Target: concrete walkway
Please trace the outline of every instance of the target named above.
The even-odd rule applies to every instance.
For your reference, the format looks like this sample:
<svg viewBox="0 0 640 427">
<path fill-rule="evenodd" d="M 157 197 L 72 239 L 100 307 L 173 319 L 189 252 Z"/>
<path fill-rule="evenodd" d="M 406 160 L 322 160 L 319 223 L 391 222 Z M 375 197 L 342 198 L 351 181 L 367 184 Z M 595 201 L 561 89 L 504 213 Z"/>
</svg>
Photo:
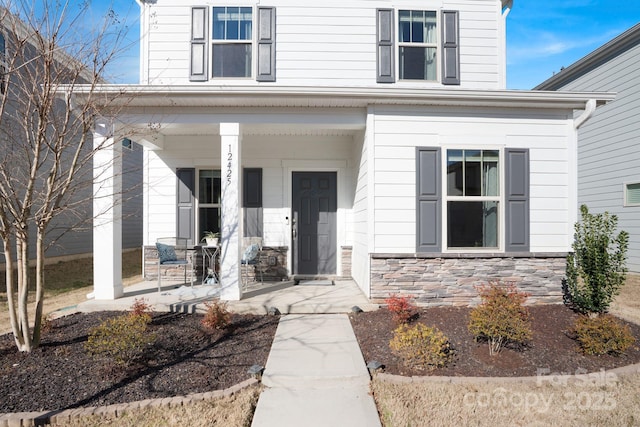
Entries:
<svg viewBox="0 0 640 427">
<path fill-rule="evenodd" d="M 322 426 L 339 426 L 344 425 L 370 427 L 381 426 L 373 399 L 369 392 L 369 375 L 350 323 L 346 314 L 292 314 L 281 317 L 261 382 L 268 388 L 260 395 L 252 425 L 253 427 Z"/>
</svg>

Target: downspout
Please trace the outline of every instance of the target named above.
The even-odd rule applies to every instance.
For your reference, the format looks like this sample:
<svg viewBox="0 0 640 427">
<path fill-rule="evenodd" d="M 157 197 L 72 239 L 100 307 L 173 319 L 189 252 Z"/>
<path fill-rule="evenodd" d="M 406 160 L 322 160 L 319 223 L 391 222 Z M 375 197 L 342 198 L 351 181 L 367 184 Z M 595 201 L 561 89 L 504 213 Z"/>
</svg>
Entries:
<svg viewBox="0 0 640 427">
<path fill-rule="evenodd" d="M 592 116 L 596 109 L 597 104 L 595 99 L 589 99 L 586 104 L 585 109 L 582 114 L 577 117 L 574 121 L 574 128 L 577 130 Z"/>
<path fill-rule="evenodd" d="M 502 12 L 502 23 L 501 21 L 502 28 L 501 33 L 502 31 L 501 44 L 500 48 L 502 51 L 500 57 L 502 74 L 499 83 L 502 89 L 506 89 L 507 83 L 507 44 L 506 40 L 507 22 L 507 18 L 512 8 L 513 0 L 503 1 Z"/>
<path fill-rule="evenodd" d="M 506 21 L 506 19 L 511 10 L 513 6 L 513 0 L 509 0 L 503 4 L 503 17 Z"/>
</svg>

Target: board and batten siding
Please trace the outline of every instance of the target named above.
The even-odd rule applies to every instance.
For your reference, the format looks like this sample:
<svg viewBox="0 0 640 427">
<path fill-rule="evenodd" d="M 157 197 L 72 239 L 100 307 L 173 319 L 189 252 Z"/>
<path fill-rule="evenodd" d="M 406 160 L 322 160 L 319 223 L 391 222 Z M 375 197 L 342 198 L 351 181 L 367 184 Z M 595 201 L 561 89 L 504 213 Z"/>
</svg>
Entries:
<svg viewBox="0 0 640 427">
<path fill-rule="evenodd" d="M 415 147 L 485 148 L 490 147 L 527 148 L 530 154 L 530 252 L 565 252 L 569 250 L 573 224 L 573 208 L 568 201 L 575 197 L 575 182 L 571 177 L 571 164 L 570 147 L 572 124 L 565 114 L 552 115 L 528 112 L 526 118 L 514 111 L 486 111 L 482 116 L 471 110 L 453 110 L 441 109 L 422 110 L 377 108 L 375 116 L 375 163 L 374 183 L 375 197 L 370 204 L 374 210 L 375 253 L 414 253 L 416 246 L 416 230 Z"/>
<path fill-rule="evenodd" d="M 480 89 L 502 89 L 500 48 L 502 35 L 499 23 L 501 16 L 498 0 L 428 0 L 418 4 L 412 1 L 356 0 L 304 3 L 287 0 L 274 0 L 260 6 L 276 7 L 276 83 L 259 83 L 252 79 L 211 79 L 196 84 L 223 85 L 264 84 L 290 86 L 359 86 L 376 85 L 376 8 L 442 10 L 460 10 L 460 49 L 461 87 Z M 146 31 L 142 30 L 141 55 L 142 59 L 141 82 L 149 84 L 192 84 L 189 79 L 191 7 L 205 5 L 212 8 L 213 3 L 205 1 L 182 1 L 178 6 L 176 0 L 160 0 L 148 6 L 148 16 L 141 21 L 147 25 Z M 425 87 L 441 87 L 441 83 L 412 81 L 404 81 L 390 85 Z M 228 2 L 224 6 L 233 5 L 251 6 L 256 3 Z M 207 28 L 209 41 L 211 28 Z M 393 48 L 397 56 L 397 45 Z"/>
<path fill-rule="evenodd" d="M 564 86 L 561 90 L 582 91 L 609 91 L 617 93 L 615 100 L 597 109 L 593 117 L 578 130 L 578 203 L 587 205 L 592 213 L 599 213 L 607 211 L 618 216 L 620 229 L 626 230 L 630 234 L 627 266 L 631 272 L 640 273 L 640 206 L 624 206 L 624 196 L 623 187 L 625 183 L 640 183 L 640 121 L 637 116 L 640 111 L 640 45 L 635 45 L 596 68 Z"/>
</svg>

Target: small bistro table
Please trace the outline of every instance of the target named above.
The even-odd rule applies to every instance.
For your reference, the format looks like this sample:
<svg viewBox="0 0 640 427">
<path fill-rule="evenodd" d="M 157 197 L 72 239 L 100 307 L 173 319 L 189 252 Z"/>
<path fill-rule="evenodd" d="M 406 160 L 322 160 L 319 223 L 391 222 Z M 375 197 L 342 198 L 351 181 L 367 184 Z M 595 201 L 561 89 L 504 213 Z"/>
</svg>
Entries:
<svg viewBox="0 0 640 427">
<path fill-rule="evenodd" d="M 217 270 L 218 259 L 220 251 L 219 246 L 202 246 L 202 254 L 203 272 L 202 285 L 207 284 L 211 285 L 215 284 L 219 284 L 219 279 L 218 275 Z"/>
</svg>

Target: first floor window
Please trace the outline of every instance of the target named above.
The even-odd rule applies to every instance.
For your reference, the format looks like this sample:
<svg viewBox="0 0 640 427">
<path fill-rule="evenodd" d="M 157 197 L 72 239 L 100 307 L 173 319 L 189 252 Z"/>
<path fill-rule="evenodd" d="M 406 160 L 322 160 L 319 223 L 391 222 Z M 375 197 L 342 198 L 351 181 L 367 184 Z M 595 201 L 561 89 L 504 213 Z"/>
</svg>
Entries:
<svg viewBox="0 0 640 427">
<path fill-rule="evenodd" d="M 447 241 L 449 248 L 497 248 L 499 244 L 499 213 L 500 197 L 499 150 L 447 150 L 446 195 Z"/>
<path fill-rule="evenodd" d="M 462 251 L 473 249 L 490 251 L 503 250 L 507 252 L 528 252 L 530 248 L 530 181 L 529 148 L 481 149 L 463 149 L 432 147 L 416 147 L 416 246 L 418 252 L 438 252 L 449 250 Z"/>
<path fill-rule="evenodd" d="M 398 17 L 399 77 L 403 80 L 418 80 L 437 81 L 437 15 L 435 11 L 410 10 L 399 10 Z"/>
<path fill-rule="evenodd" d="M 625 183 L 624 200 L 624 206 L 640 206 L 640 183 Z"/>
<path fill-rule="evenodd" d="M 252 7 L 213 7 L 212 56 L 212 77 L 251 77 L 252 51 Z"/>
<path fill-rule="evenodd" d="M 200 170 L 198 182 L 198 236 L 201 240 L 206 231 L 215 232 L 220 232 L 221 188 L 221 174 L 220 170 Z"/>
</svg>

